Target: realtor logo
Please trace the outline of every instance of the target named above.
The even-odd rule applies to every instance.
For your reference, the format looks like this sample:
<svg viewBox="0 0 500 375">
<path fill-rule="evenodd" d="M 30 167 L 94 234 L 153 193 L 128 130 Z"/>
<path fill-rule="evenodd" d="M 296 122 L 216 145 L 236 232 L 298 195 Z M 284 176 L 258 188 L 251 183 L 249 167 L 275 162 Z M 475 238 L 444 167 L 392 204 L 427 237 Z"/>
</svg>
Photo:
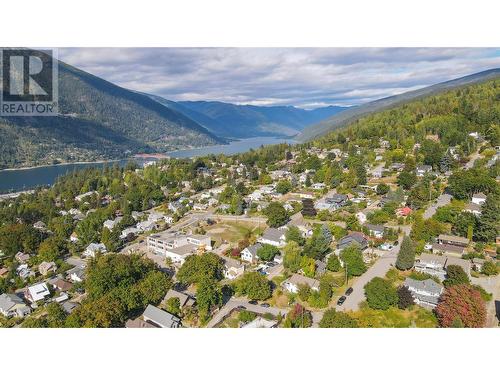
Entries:
<svg viewBox="0 0 500 375">
<path fill-rule="evenodd" d="M 20 49 L 2 48 L 0 52 L 1 67 L 0 72 L 1 89 L 0 96 L 0 116 L 54 116 L 58 115 L 57 106 L 58 82 L 58 66 L 57 61 L 54 56 L 55 50 L 40 50 Z"/>
</svg>

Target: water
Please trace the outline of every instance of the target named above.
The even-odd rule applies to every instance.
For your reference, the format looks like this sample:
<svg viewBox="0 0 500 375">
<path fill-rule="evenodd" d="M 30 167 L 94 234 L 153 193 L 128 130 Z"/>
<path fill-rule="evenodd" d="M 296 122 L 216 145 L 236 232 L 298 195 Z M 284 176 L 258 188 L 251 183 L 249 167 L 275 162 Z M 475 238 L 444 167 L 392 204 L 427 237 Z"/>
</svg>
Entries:
<svg viewBox="0 0 500 375">
<path fill-rule="evenodd" d="M 115 162 L 86 163 L 58 165 L 16 170 L 0 170 L 0 193 L 25 190 L 40 186 L 52 185 L 58 177 L 66 174 L 72 171 L 87 168 L 98 168 L 117 163 L 123 166 L 129 161 L 127 159 Z M 219 145 L 196 149 L 174 151 L 166 154 L 175 158 L 180 158 L 196 156 L 204 156 L 210 154 L 222 154 L 230 155 L 258 148 L 262 145 L 266 145 L 282 143 L 293 143 L 293 140 L 268 137 L 261 137 L 257 138 L 251 138 L 232 142 L 226 145 Z M 143 160 L 135 160 L 140 163 Z"/>
</svg>

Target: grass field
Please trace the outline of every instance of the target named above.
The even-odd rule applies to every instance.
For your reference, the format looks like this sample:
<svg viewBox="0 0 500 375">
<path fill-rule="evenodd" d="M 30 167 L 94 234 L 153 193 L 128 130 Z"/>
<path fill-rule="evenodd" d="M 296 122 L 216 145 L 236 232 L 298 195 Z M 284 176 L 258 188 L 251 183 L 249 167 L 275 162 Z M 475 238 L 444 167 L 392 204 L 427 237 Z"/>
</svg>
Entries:
<svg viewBox="0 0 500 375">
<path fill-rule="evenodd" d="M 265 228 L 261 225 L 255 223 L 240 221 L 221 221 L 213 225 L 204 227 L 208 235 L 210 235 L 215 242 L 215 246 L 219 246 L 222 242 L 227 242 L 236 246 L 239 240 L 246 238 L 255 238 L 261 234 Z"/>
</svg>

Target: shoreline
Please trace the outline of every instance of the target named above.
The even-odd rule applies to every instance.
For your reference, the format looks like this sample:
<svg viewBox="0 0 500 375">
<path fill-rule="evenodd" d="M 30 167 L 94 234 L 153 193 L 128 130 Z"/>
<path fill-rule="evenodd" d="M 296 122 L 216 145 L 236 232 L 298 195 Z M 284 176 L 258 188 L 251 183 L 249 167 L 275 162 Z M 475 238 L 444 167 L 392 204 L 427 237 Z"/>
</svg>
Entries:
<svg viewBox="0 0 500 375">
<path fill-rule="evenodd" d="M 65 162 L 56 164 L 48 164 L 32 166 L 22 167 L 12 168 L 0 169 L 0 172 L 9 171 L 18 171 L 35 169 L 40 168 L 54 167 L 61 166 L 70 165 L 93 164 L 109 163 L 118 162 L 127 159 L 112 159 L 108 160 L 88 161 L 69 162 Z"/>
</svg>

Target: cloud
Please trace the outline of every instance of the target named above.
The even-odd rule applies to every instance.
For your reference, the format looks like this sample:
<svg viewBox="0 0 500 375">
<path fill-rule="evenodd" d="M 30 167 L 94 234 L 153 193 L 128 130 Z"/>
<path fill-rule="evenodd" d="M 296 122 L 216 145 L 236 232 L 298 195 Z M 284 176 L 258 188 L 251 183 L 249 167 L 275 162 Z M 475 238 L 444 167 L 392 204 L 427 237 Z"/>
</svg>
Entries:
<svg viewBox="0 0 500 375">
<path fill-rule="evenodd" d="M 241 104 L 276 105 L 293 105 L 305 108 L 312 108 L 325 105 L 355 105 L 485 70 L 500 67 L 500 49 L 483 48 L 61 48 L 58 53 L 61 60 L 126 88 L 159 95 L 171 100 L 215 100 Z"/>
</svg>

